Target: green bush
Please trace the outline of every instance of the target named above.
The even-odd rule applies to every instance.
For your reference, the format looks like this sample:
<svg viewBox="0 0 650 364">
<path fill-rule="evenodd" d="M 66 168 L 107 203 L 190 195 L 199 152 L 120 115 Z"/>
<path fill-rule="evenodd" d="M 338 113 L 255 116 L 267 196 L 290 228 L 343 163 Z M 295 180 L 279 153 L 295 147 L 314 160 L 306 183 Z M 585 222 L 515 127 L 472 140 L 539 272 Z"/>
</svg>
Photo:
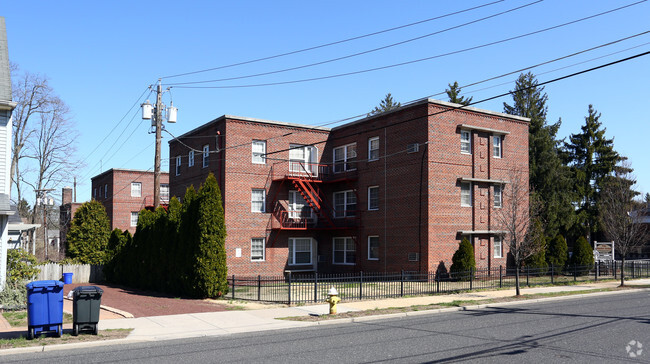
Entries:
<svg viewBox="0 0 650 364">
<path fill-rule="evenodd" d="M 562 235 L 558 234 L 555 238 L 549 240 L 547 244 L 546 259 L 548 265 L 552 265 L 559 268 L 564 267 L 568 259 L 568 249 L 567 244 L 565 239 Z"/>
<path fill-rule="evenodd" d="M 467 238 L 463 238 L 459 245 L 459 247 L 452 257 L 452 264 L 450 268 L 451 277 L 461 280 L 468 280 L 470 277 L 470 271 L 475 271 L 476 267 L 473 245 L 472 245 Z"/>
<path fill-rule="evenodd" d="M 40 273 L 40 269 L 37 266 L 37 258 L 31 254 L 22 249 L 7 249 L 7 277 L 6 281 L 9 283 L 20 283 L 32 280 Z"/>
<path fill-rule="evenodd" d="M 68 257 L 75 259 L 84 264 L 101 264 L 105 263 L 108 257 L 107 248 L 110 232 L 110 225 L 109 220 L 103 205 L 96 200 L 92 200 L 81 205 L 76 211 L 69 230 L 67 234 L 67 253 Z"/>
<path fill-rule="evenodd" d="M 568 271 L 573 272 L 573 267 L 580 267 L 577 273 L 583 275 L 589 272 L 590 268 L 594 266 L 593 250 L 588 242 L 584 236 L 581 236 L 576 242 L 573 249 L 573 253 L 569 262 Z"/>
<path fill-rule="evenodd" d="M 26 281 L 7 281 L 4 290 L 0 292 L 0 306 L 5 310 L 23 309 L 26 307 L 27 299 L 27 291 L 25 285 L 29 281 L 25 280 Z"/>
</svg>

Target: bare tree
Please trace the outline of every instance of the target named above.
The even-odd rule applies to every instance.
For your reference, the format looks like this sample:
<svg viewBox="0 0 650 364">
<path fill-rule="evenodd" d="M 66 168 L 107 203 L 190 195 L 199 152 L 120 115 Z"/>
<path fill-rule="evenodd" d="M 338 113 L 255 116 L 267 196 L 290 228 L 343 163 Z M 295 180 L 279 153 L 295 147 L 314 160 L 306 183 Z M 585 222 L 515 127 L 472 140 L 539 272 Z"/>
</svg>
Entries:
<svg viewBox="0 0 650 364">
<path fill-rule="evenodd" d="M 645 243 L 650 237 L 650 232 L 643 221 L 645 217 L 634 199 L 639 193 L 632 188 L 637 179 L 631 174 L 632 170 L 628 162 L 624 161 L 614 171 L 613 175 L 608 178 L 600 194 L 600 217 L 605 234 L 614 241 L 616 251 L 622 259 L 621 280 L 621 286 L 625 286 L 625 261 L 628 254 Z"/>
<path fill-rule="evenodd" d="M 530 257 L 544 249 L 544 245 L 539 243 L 545 241 L 538 236 L 544 232 L 541 222 L 536 213 L 539 209 L 535 207 L 537 202 L 531 201 L 527 173 L 517 169 L 512 169 L 509 175 L 509 181 L 502 188 L 502 207 L 494 210 L 496 225 L 503 235 L 504 241 L 508 247 L 516 267 L 516 295 L 520 296 L 520 269 L 525 259 Z"/>
</svg>

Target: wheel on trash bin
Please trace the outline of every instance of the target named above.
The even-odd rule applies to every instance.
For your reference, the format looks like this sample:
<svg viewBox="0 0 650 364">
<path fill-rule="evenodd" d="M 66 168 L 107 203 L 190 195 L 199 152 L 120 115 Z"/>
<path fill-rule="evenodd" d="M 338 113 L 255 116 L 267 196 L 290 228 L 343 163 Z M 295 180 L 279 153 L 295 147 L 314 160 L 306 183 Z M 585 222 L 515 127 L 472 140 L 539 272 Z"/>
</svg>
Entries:
<svg viewBox="0 0 650 364">
<path fill-rule="evenodd" d="M 98 335 L 98 326 L 99 325 L 95 324 L 93 330 L 93 335 Z"/>
<path fill-rule="evenodd" d="M 61 324 L 59 326 L 58 324 L 56 331 L 56 335 L 54 336 L 58 337 L 61 337 L 62 335 L 62 324 Z"/>
<path fill-rule="evenodd" d="M 73 324 L 73 336 L 78 336 L 79 334 L 79 325 L 77 324 Z"/>
<path fill-rule="evenodd" d="M 33 327 L 29 327 L 27 337 L 28 340 L 33 340 L 34 338 L 34 329 Z"/>
</svg>

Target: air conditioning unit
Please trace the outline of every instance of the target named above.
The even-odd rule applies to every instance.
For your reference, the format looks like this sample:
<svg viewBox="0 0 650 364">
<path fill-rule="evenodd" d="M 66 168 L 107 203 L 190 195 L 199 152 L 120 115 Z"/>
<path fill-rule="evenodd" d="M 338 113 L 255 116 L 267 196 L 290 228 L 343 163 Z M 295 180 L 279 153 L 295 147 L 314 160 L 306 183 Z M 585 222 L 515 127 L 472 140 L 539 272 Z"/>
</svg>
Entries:
<svg viewBox="0 0 650 364">
<path fill-rule="evenodd" d="M 419 144 L 417 143 L 407 144 L 407 153 L 415 153 L 419 151 Z"/>
<path fill-rule="evenodd" d="M 410 261 L 414 262 L 419 261 L 420 258 L 419 253 L 408 253 L 408 261 Z"/>
</svg>

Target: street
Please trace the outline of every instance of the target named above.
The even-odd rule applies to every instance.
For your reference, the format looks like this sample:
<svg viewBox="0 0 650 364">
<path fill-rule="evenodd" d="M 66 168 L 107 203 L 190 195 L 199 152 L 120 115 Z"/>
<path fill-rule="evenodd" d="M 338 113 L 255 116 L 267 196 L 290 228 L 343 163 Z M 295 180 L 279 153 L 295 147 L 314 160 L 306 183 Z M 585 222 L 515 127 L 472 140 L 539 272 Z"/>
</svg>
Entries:
<svg viewBox="0 0 650 364">
<path fill-rule="evenodd" d="M 235 362 L 239 363 L 262 362 L 374 363 L 378 362 L 433 363 L 477 362 L 486 363 L 518 362 L 585 363 L 650 361 L 650 294 L 644 292 L 554 300 L 542 303 L 508 305 L 501 307 L 418 316 L 398 319 L 386 319 L 344 324 L 322 325 L 308 328 L 195 339 L 84 348 L 7 356 L 0 356 L 0 362 L 18 363 L 49 362 L 84 363 L 106 362 L 161 363 L 196 362 Z"/>
</svg>

